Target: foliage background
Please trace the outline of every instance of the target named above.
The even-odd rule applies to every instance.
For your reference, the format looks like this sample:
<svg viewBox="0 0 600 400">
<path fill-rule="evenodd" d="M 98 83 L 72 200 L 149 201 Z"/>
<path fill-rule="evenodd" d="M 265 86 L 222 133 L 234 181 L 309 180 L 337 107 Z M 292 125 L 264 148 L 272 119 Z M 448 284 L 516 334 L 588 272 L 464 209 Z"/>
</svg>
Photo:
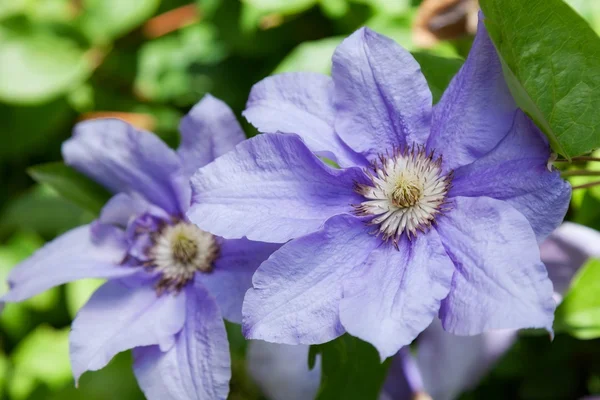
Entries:
<svg viewBox="0 0 600 400">
<path fill-rule="evenodd" d="M 156 133 L 173 146 L 178 145 L 177 127 L 180 117 L 208 91 L 228 103 L 239 117 L 252 84 L 274 72 L 305 70 L 328 72 L 331 54 L 340 40 L 364 24 L 390 37 L 417 54 L 434 93 L 438 97 L 468 51 L 471 39 L 465 38 L 441 43 L 425 52 L 414 44 L 411 29 L 420 0 L 197 0 L 0 0 L 0 233 L 0 292 L 5 291 L 4 278 L 13 266 L 56 235 L 94 218 L 94 199 L 78 201 L 61 197 L 49 183 L 44 169 L 29 170 L 34 165 L 61 160 L 60 147 L 78 120 L 102 116 L 116 116 Z M 104 370 L 84 375 L 78 389 L 74 389 L 68 358 L 68 333 L 71 319 L 100 282 L 89 279 L 54 289 L 21 304 L 8 304 L 0 315 L 0 399 L 121 400 L 144 399 L 131 372 L 129 354 L 121 354 Z M 525 334 L 477 389 L 463 395 L 464 399 L 573 399 L 589 393 L 600 393 L 600 343 L 598 339 L 580 340 L 560 332 L 553 343 L 535 334 Z M 234 371 L 231 399 L 261 399 L 261 395 L 245 373 L 244 355 L 245 345 L 237 326 L 229 325 Z M 600 229 L 600 189 L 577 192 L 568 218 Z M 597 31 L 600 26 L 600 0 L 569 0 Z M 248 135 L 256 134 L 248 124 L 243 123 Z"/>
</svg>

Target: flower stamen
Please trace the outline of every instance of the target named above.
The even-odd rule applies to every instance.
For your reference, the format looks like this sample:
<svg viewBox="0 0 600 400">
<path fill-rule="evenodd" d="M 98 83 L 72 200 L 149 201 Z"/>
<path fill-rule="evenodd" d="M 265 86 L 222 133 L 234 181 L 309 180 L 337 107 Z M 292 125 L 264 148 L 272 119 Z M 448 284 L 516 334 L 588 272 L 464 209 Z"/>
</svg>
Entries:
<svg viewBox="0 0 600 400">
<path fill-rule="evenodd" d="M 446 196 L 450 188 L 453 173 L 444 174 L 441 167 L 442 157 L 434 158 L 434 152 L 427 152 L 421 145 L 403 149 L 395 149 L 392 154 L 380 155 L 378 161 L 365 171 L 371 180 L 371 184 L 355 184 L 355 191 L 365 197 L 365 201 L 355 207 L 355 213 L 360 216 L 373 216 L 369 224 L 378 226 L 378 232 L 385 241 L 392 240 L 396 246 L 403 233 L 410 239 L 416 236 L 418 232 L 425 233 L 435 221 L 436 217 L 447 209 Z"/>
<path fill-rule="evenodd" d="M 183 222 L 179 222 L 173 225 L 167 225 L 158 232 L 154 239 L 154 244 L 150 250 L 151 259 L 148 263 L 151 269 L 158 271 L 162 275 L 157 285 L 157 290 L 160 294 L 164 291 L 180 291 L 186 284 L 192 280 L 196 272 L 208 273 L 212 271 L 214 261 L 217 257 L 219 252 L 219 246 L 213 235 L 203 231 L 193 224 Z"/>
</svg>

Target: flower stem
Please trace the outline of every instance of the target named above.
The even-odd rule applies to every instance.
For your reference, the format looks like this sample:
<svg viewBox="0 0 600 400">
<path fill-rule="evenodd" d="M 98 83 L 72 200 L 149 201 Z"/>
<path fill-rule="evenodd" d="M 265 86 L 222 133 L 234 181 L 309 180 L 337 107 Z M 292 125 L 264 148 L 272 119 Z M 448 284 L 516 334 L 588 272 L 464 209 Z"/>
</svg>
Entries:
<svg viewBox="0 0 600 400">
<path fill-rule="evenodd" d="M 600 171 L 579 170 L 573 170 L 571 171 L 566 171 L 561 174 L 561 176 L 565 177 L 574 176 L 600 176 Z"/>
<path fill-rule="evenodd" d="M 573 190 L 580 189 L 590 188 L 595 186 L 599 186 L 600 185 L 600 181 L 597 181 L 593 182 L 572 187 Z"/>
</svg>

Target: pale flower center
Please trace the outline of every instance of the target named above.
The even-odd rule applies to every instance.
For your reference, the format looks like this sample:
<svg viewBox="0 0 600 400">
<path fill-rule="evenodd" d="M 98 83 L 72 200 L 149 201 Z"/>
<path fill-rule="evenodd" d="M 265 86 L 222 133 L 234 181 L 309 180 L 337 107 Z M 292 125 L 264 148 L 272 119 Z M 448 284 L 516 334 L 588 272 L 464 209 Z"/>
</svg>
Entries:
<svg viewBox="0 0 600 400">
<path fill-rule="evenodd" d="M 423 147 L 413 147 L 403 150 L 396 150 L 390 155 L 380 156 L 379 161 L 366 171 L 371 180 L 371 184 L 357 184 L 356 189 L 358 193 L 365 197 L 365 201 L 355 207 L 357 215 L 373 217 L 369 223 L 377 226 L 377 232 L 381 234 L 384 240 L 392 240 L 396 246 L 402 235 L 406 234 L 409 239 L 416 236 L 418 232 L 426 232 L 439 214 L 445 210 L 446 198 L 452 179 L 452 173 L 444 174 L 441 167 L 441 157 L 434 159 L 433 153 L 427 153 Z"/>
<path fill-rule="evenodd" d="M 213 263 L 219 254 L 219 247 L 213 235 L 203 231 L 196 226 L 185 222 L 180 222 L 174 225 L 168 225 L 158 232 L 154 240 L 154 244 L 150 251 L 151 262 L 152 268 L 163 274 L 157 286 L 158 291 L 171 290 L 180 291 L 188 282 L 192 280 L 196 272 L 208 273 L 212 271 Z"/>
</svg>

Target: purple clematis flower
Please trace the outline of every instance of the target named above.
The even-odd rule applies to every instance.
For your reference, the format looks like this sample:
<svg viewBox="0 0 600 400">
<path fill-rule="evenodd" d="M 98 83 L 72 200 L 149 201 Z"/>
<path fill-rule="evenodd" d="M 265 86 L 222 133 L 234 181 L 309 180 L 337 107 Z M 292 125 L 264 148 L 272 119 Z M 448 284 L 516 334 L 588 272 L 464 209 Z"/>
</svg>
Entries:
<svg viewBox="0 0 600 400">
<path fill-rule="evenodd" d="M 469 337 L 452 335 L 444 330 L 437 319 L 418 336 L 416 358 L 405 346 L 394 356 L 379 400 L 409 400 L 422 399 L 451 400 L 459 397 L 462 392 L 474 388 L 489 371 L 500 357 L 511 347 L 517 337 L 517 330 L 499 330 Z M 310 371 L 307 362 L 309 346 L 278 345 L 259 341 L 250 341 L 248 356 L 248 370 L 269 400 L 306 399 L 315 398 L 319 385 L 320 365 Z M 591 257 L 600 257 L 600 233 L 587 227 L 572 223 L 565 222 L 541 244 L 541 258 L 546 264 L 554 287 L 555 297 L 559 302 L 579 268 Z"/>
<path fill-rule="evenodd" d="M 545 267 L 540 260 L 538 245 L 563 219 L 570 199 L 570 186 L 546 166 L 551 152 L 544 136 L 516 105 L 503 78 L 500 62 L 482 23 L 468 59 L 435 108 L 427 83 L 412 55 L 391 40 L 364 27 L 350 36 L 334 51 L 332 77 L 308 73 L 283 74 L 267 78 L 253 87 L 244 116 L 264 133 L 237 146 L 235 150 L 200 170 L 192 177 L 193 203 L 187 216 L 202 229 L 228 238 L 246 238 L 285 244 L 258 268 L 244 302 L 244 331 L 248 338 L 288 344 L 311 344 L 329 341 L 346 332 L 374 344 L 385 359 L 413 340 L 438 314 L 446 331 L 470 336 L 492 329 L 535 327 L 551 329 L 555 304 Z M 327 166 L 318 155 L 337 161 L 341 170 Z"/>
<path fill-rule="evenodd" d="M 96 120 L 77 124 L 72 138 L 65 142 L 62 149 L 65 162 L 116 193 L 104 207 L 98 220 L 89 225 L 73 229 L 45 246 L 13 270 L 9 277 L 10 291 L 1 298 L 2 302 L 18 302 L 58 285 L 78 279 L 92 277 L 109 278 L 108 282 L 97 290 L 75 318 L 70 337 L 71 364 L 76 382 L 85 371 L 102 369 L 118 352 L 133 349 L 135 374 L 147 398 L 156 400 L 227 399 L 231 374 L 229 350 L 223 318 L 241 324 L 241 310 L 244 293 L 251 285 L 251 277 L 256 268 L 279 246 L 245 239 L 225 240 L 203 231 L 187 221 L 185 214 L 190 202 L 189 177 L 194 171 L 230 150 L 246 138 L 233 113 L 222 101 L 207 95 L 181 122 L 182 143 L 177 151 L 172 150 L 153 134 L 139 130 L 119 120 Z"/>
</svg>

